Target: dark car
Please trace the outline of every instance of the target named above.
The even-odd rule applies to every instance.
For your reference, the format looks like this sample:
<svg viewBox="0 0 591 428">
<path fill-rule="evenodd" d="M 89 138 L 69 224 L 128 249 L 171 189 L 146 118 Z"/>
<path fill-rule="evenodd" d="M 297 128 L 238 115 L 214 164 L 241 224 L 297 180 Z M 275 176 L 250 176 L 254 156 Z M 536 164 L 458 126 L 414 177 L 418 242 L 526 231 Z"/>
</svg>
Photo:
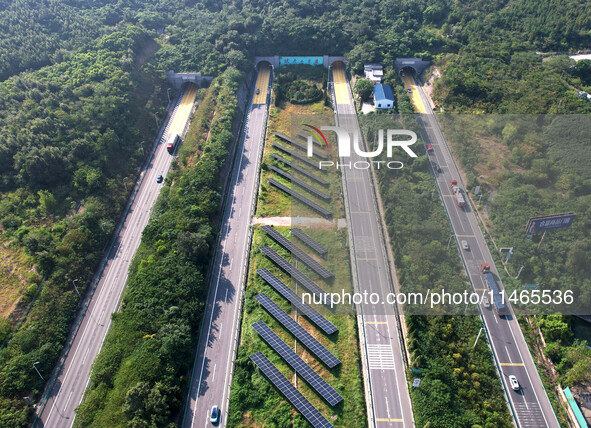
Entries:
<svg viewBox="0 0 591 428">
<path fill-rule="evenodd" d="M 162 175 L 158 175 L 157 180 L 156 179 L 157 183 L 162 183 L 164 178 L 163 177 Z"/>
<path fill-rule="evenodd" d="M 407 91 L 408 93 L 412 93 L 412 89 L 410 88 L 408 88 Z"/>
<path fill-rule="evenodd" d="M 257 95 L 260 94 L 260 89 L 257 89 L 256 92 Z"/>
</svg>

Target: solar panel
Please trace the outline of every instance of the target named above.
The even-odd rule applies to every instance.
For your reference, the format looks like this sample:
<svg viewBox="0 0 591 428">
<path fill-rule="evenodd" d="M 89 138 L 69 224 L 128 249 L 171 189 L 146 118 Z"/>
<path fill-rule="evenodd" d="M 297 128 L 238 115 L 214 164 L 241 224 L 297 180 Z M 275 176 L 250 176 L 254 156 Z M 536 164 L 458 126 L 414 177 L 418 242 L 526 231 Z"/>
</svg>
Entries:
<svg viewBox="0 0 591 428">
<path fill-rule="evenodd" d="M 325 317 L 320 314 L 310 306 L 302 301 L 291 289 L 266 269 L 258 269 L 257 272 L 270 286 L 287 300 L 322 330 L 328 335 L 332 334 L 338 331 L 338 328 L 328 321 Z"/>
<path fill-rule="evenodd" d="M 295 257 L 319 275 L 326 280 L 334 277 L 334 275 L 327 269 L 294 244 L 271 226 L 262 226 L 262 230 L 274 240 L 288 251 Z"/>
<path fill-rule="evenodd" d="M 302 180 L 296 177 L 284 170 L 280 168 L 274 166 L 270 166 L 271 170 L 277 173 L 293 183 L 306 190 L 316 196 L 324 200 L 329 201 L 331 198 L 331 196 L 319 190 Z"/>
<path fill-rule="evenodd" d="M 268 246 L 264 246 L 259 249 L 276 264 L 296 281 L 304 287 L 309 292 L 324 299 L 328 302 L 328 297 L 326 292 L 312 280 L 288 262 L 274 250 Z"/>
<path fill-rule="evenodd" d="M 332 406 L 334 406 L 344 399 L 336 390 L 335 390 L 299 356 L 274 332 L 261 320 L 251 325 L 254 329 L 268 345 L 276 351 L 292 368 L 300 376 L 323 398 Z"/>
<path fill-rule="evenodd" d="M 291 138 L 284 134 L 275 131 L 274 135 L 290 144 L 294 147 L 296 147 L 302 150 L 307 152 L 307 145 L 301 143 Z M 328 157 L 327 155 L 316 150 L 317 151 L 313 151 L 313 154 L 318 157 L 322 159 L 327 159 Z"/>
<path fill-rule="evenodd" d="M 332 217 L 332 212 L 326 209 L 320 205 L 312 201 L 294 190 L 271 178 L 266 180 L 271 184 L 283 191 L 289 195 L 293 198 L 305 204 L 322 215 L 326 217 Z"/>
<path fill-rule="evenodd" d="M 318 164 L 313 160 L 307 157 L 295 152 L 292 150 L 287 148 L 280 144 L 272 142 L 271 146 L 280 150 L 292 156 L 292 159 L 298 159 L 298 160 L 315 168 L 318 168 Z"/>
<path fill-rule="evenodd" d="M 259 352 L 250 356 L 250 358 L 263 373 L 287 399 L 310 423 L 315 428 L 333 428 L 332 424 L 325 419 L 322 415 L 288 380 L 261 352 Z"/>
<path fill-rule="evenodd" d="M 285 328 L 292 334 L 311 352 L 320 360 L 330 368 L 335 368 L 341 361 L 337 358 L 313 337 L 309 333 L 287 314 L 266 295 L 262 293 L 255 296 L 255 299 Z"/>
<path fill-rule="evenodd" d="M 320 255 L 324 257 L 327 255 L 328 251 L 327 249 L 299 228 L 292 228 L 290 230 L 293 236 L 299 239 L 305 244 L 315 251 Z"/>
<path fill-rule="evenodd" d="M 271 153 L 270 156 L 292 168 L 292 170 L 296 171 L 325 186 L 329 185 L 329 182 L 320 177 L 319 177 L 300 166 L 296 164 L 292 164 L 292 162 L 285 158 L 275 153 Z"/>
</svg>

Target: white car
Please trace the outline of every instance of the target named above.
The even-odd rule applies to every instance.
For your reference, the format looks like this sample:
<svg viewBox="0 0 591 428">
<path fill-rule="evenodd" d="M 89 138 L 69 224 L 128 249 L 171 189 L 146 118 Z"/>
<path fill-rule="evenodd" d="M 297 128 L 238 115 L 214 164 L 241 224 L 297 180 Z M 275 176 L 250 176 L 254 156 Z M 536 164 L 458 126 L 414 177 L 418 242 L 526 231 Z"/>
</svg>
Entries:
<svg viewBox="0 0 591 428">
<path fill-rule="evenodd" d="M 510 383 L 513 390 L 518 391 L 520 390 L 520 385 L 517 379 L 514 375 L 510 375 L 509 378 Z"/>
<path fill-rule="evenodd" d="M 220 421 L 219 420 L 220 411 L 217 405 L 213 405 L 210 417 L 210 421 L 212 424 L 216 424 Z"/>
<path fill-rule="evenodd" d="M 470 249 L 469 245 L 466 240 L 462 240 L 461 243 L 462 248 L 467 251 Z"/>
<path fill-rule="evenodd" d="M 488 309 L 491 307 L 490 301 L 489 300 L 487 296 L 483 296 L 482 302 L 485 308 Z"/>
</svg>

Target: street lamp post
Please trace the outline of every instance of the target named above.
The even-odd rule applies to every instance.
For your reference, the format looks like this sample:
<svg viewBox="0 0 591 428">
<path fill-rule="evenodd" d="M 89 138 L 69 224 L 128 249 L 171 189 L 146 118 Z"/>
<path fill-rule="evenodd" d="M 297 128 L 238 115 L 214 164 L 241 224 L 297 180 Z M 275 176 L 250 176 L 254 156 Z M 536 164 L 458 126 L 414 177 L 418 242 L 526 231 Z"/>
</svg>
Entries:
<svg viewBox="0 0 591 428">
<path fill-rule="evenodd" d="M 80 293 L 76 285 L 76 283 L 78 280 L 79 279 L 74 279 L 73 282 L 74 289 L 75 289 L 78 295 L 79 297 L 80 295 Z"/>
<path fill-rule="evenodd" d="M 45 380 L 37 368 L 36 365 L 39 364 L 39 361 L 35 362 L 34 361 L 33 365 L 32 365 L 35 370 L 42 380 L 45 382 Z"/>
</svg>

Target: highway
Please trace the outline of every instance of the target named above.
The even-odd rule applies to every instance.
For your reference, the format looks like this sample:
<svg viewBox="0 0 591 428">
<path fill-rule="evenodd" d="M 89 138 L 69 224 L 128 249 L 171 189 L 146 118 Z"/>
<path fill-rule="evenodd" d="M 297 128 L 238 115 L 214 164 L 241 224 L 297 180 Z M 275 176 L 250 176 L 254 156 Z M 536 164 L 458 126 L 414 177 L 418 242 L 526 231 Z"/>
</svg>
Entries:
<svg viewBox="0 0 591 428">
<path fill-rule="evenodd" d="M 481 306 L 480 310 L 501 375 L 501 379 L 512 409 L 517 426 L 524 428 L 555 427 L 560 426 L 556 418 L 517 320 L 514 315 L 501 318 L 492 310 Z M 434 150 L 428 155 L 431 161 L 437 163 L 441 168 L 441 173 L 435 173 L 436 181 L 452 226 L 454 235 L 459 245 L 462 239 L 468 242 L 470 250 L 460 250 L 473 288 L 479 293 L 484 293 L 486 286 L 480 270 L 481 263 L 489 263 L 494 274 L 499 278 L 493 259 L 473 211 L 468 207 L 462 208 L 458 206 L 450 188 L 450 180 L 456 179 L 461 187 L 465 189 L 456 165 L 441 131 L 436 117 L 432 112 L 429 102 L 420 86 L 415 86 L 419 96 L 417 110 L 430 112 L 419 116 L 423 126 L 422 138 L 428 144 L 432 144 Z M 515 375 L 521 386 L 521 391 L 513 391 L 508 380 L 509 375 Z"/>
<path fill-rule="evenodd" d="M 220 427 L 226 425 L 230 388 L 238 336 L 242 297 L 247 269 L 251 235 L 250 222 L 257 196 L 259 175 L 259 167 L 264 141 L 268 107 L 266 103 L 270 82 L 271 67 L 262 65 L 259 71 L 252 101 L 249 105 L 245 121 L 245 125 L 240 137 L 221 224 L 220 234 L 213 264 L 206 309 L 202 324 L 182 426 L 186 428 L 206 426 L 210 424 L 209 419 L 212 406 L 217 405 L 221 411 Z"/>
<path fill-rule="evenodd" d="M 72 426 L 75 416 L 75 409 L 81 402 L 89 382 L 90 369 L 101 348 L 111 322 L 111 314 L 117 310 L 121 295 L 125 287 L 130 263 L 139 245 L 143 229 L 147 225 L 153 205 L 163 184 L 156 183 L 156 176 L 161 175 L 166 176 L 173 158 L 167 151 L 164 143 L 169 135 L 182 132 L 188 120 L 196 97 L 197 88 L 194 84 L 183 92 L 181 100 L 177 103 L 166 128 L 149 164 L 140 176 L 138 190 L 132 202 L 117 239 L 112 248 L 88 307 L 78 326 L 71 333 L 72 343 L 61 366 L 56 372 L 32 426 L 39 427 L 63 428 Z"/>
<path fill-rule="evenodd" d="M 369 425 L 380 427 L 406 427 L 410 428 L 414 426 L 411 401 L 409 395 L 397 318 L 393 306 L 387 305 L 374 305 L 368 302 L 358 306 L 358 319 L 361 325 L 362 334 L 360 344 L 369 385 Z M 359 292 L 377 293 L 383 297 L 394 290 L 387 259 L 386 242 L 379 227 L 380 215 L 373 195 L 371 174 L 369 170 L 343 168 L 344 195 L 346 202 L 346 215 L 352 240 L 352 262 Z M 343 67 L 338 63 L 332 66 L 336 106 L 337 125 L 348 130 L 350 134 L 354 131 L 360 132 L 356 114 Z M 353 151 L 350 158 L 341 158 L 339 162 L 346 163 L 364 160 Z"/>
<path fill-rule="evenodd" d="M 410 89 L 412 91 L 408 94 L 415 108 L 418 113 L 426 113 L 425 106 L 421 100 L 417 87 L 413 78 L 410 74 L 406 73 L 401 78 L 404 84 L 404 86 L 407 91 Z"/>
</svg>

